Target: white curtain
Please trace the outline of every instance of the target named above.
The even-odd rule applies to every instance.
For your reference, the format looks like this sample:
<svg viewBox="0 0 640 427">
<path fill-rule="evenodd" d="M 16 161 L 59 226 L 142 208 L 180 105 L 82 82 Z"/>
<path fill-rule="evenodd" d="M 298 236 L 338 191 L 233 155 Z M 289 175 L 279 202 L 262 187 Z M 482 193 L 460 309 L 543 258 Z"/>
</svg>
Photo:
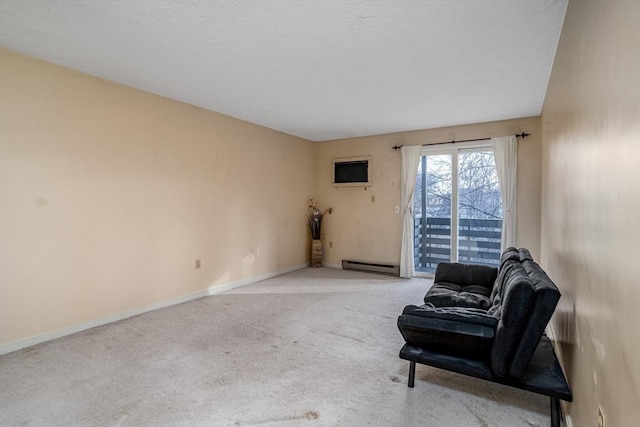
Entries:
<svg viewBox="0 0 640 427">
<path fill-rule="evenodd" d="M 417 146 L 402 146 L 401 151 L 402 168 L 401 183 L 401 198 L 403 218 L 402 241 L 400 263 L 400 277 L 407 278 L 413 277 L 415 273 L 414 260 L 414 224 L 413 207 L 414 193 L 422 146 Z"/>
<path fill-rule="evenodd" d="M 502 200 L 503 206 L 503 216 L 502 239 L 501 246 L 503 251 L 507 248 L 516 244 L 516 197 L 517 175 L 517 140 L 514 135 L 501 137 L 492 138 L 492 143 L 494 152 L 496 167 Z"/>
</svg>

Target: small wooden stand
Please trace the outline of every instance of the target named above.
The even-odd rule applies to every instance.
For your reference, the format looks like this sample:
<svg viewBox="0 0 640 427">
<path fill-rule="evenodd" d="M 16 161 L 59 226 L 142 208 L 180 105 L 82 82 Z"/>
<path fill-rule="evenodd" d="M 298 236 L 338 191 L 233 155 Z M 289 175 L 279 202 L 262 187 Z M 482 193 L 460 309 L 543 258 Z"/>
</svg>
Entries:
<svg viewBox="0 0 640 427">
<path fill-rule="evenodd" d="M 312 240 L 311 263 L 312 267 L 317 268 L 322 266 L 323 251 L 323 247 L 322 243 L 320 239 L 314 239 Z"/>
</svg>

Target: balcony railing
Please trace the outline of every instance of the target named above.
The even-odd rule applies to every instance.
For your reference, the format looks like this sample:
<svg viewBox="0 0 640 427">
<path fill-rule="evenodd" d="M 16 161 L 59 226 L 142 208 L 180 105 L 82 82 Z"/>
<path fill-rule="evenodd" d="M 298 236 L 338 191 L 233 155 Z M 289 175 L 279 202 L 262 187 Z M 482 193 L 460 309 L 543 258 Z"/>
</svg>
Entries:
<svg viewBox="0 0 640 427">
<path fill-rule="evenodd" d="M 501 240 L 502 220 L 488 219 L 460 219 L 458 234 L 458 262 L 465 263 L 498 266 L 501 253 Z M 427 272 L 434 272 L 438 262 L 451 262 L 451 218 L 416 218 L 414 233 L 414 259 L 416 271 Z"/>
</svg>

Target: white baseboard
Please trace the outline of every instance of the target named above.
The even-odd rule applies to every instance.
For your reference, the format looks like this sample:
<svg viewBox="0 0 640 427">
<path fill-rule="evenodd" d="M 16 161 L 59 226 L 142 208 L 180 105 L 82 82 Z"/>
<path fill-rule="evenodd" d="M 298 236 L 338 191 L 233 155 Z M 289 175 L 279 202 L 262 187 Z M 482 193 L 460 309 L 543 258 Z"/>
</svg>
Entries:
<svg viewBox="0 0 640 427">
<path fill-rule="evenodd" d="M 233 289 L 242 286 L 257 282 L 291 272 L 305 268 L 310 266 L 310 263 L 306 263 L 287 268 L 274 272 L 266 273 L 256 276 L 220 285 L 212 286 L 207 289 L 207 295 L 213 295 Z"/>
<path fill-rule="evenodd" d="M 323 267 L 331 268 L 336 269 L 342 269 L 342 265 L 341 264 L 327 263 L 323 263 Z"/>
<path fill-rule="evenodd" d="M 549 322 L 546 327 L 545 332 L 554 345 L 554 349 L 555 347 L 556 336 L 551 323 L 551 322 Z"/>
<path fill-rule="evenodd" d="M 564 418 L 565 427 L 573 427 L 573 424 L 570 416 L 569 415 L 565 415 Z"/>
<path fill-rule="evenodd" d="M 183 303 L 208 296 L 214 295 L 223 292 L 239 287 L 264 280 L 307 267 L 310 264 L 301 264 L 274 272 L 267 273 L 233 282 L 215 286 L 210 286 L 205 290 L 183 296 L 175 299 L 125 311 L 56 330 L 47 333 L 0 345 L 0 355 L 2 355 L 58 338 L 69 335 L 99 326 L 115 322 L 152 311 Z"/>
</svg>

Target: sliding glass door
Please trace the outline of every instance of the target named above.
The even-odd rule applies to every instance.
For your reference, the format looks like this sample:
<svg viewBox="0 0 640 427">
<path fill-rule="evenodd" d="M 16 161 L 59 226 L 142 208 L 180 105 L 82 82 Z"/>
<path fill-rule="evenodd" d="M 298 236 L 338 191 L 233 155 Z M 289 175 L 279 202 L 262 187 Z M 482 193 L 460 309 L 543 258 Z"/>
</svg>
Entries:
<svg viewBox="0 0 640 427">
<path fill-rule="evenodd" d="M 452 155 L 447 153 L 442 154 L 422 155 L 420 162 L 414 196 L 414 242 L 415 270 L 423 272 L 433 272 L 438 262 L 449 262 L 453 259 L 451 255 L 452 194 L 453 186 L 453 168 Z"/>
<path fill-rule="evenodd" d="M 458 262 L 498 266 L 501 253 L 501 237 L 503 212 L 500 192 L 494 158 L 492 150 L 459 151 L 458 155 L 458 242 L 457 246 Z"/>
<path fill-rule="evenodd" d="M 467 147 L 442 150 L 425 150 L 420 162 L 414 198 L 414 263 L 416 272 L 433 273 L 439 262 L 456 262 L 493 265 L 499 264 L 502 221 L 502 206 L 493 153 L 490 147 Z"/>
</svg>

